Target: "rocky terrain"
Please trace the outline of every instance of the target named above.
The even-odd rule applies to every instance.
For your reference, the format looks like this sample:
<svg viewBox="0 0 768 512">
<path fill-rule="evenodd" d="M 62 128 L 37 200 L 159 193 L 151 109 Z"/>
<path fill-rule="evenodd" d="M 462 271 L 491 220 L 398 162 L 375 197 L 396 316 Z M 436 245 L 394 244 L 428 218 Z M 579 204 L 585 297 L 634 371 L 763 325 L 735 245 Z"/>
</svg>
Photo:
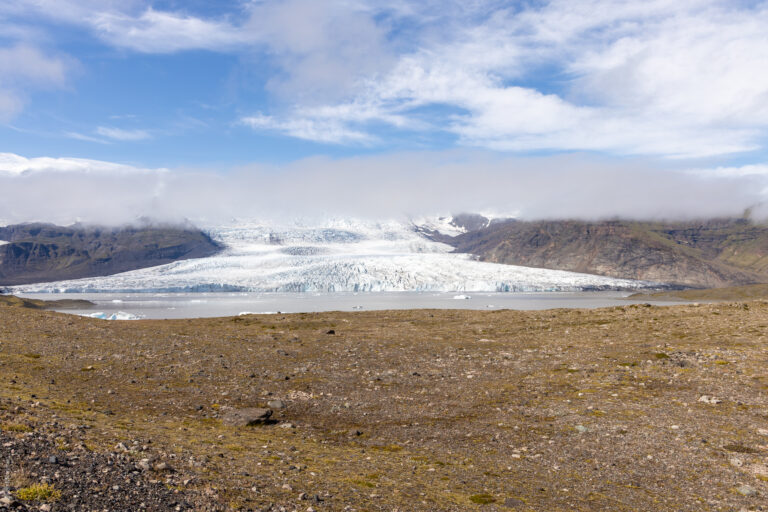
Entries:
<svg viewBox="0 0 768 512">
<path fill-rule="evenodd" d="M 0 286 L 5 286 L 109 275 L 131 270 L 155 266 L 179 260 L 214 255 L 222 249 L 204 233 L 191 227 L 182 227 L 149 225 L 117 228 L 84 226 L 61 227 L 49 224 L 19 224 L 0 228 L 0 241 L 9 242 L 0 244 Z"/>
<path fill-rule="evenodd" d="M 768 356 L 765 351 L 768 302 L 755 301 L 668 307 L 641 305 L 592 310 L 508 311 L 400 311 L 247 316 L 193 320 L 109 322 L 20 307 L 0 307 L 0 459 L 13 505 L 31 510 L 117 510 L 122 503 L 145 504 L 146 509 L 351 511 L 654 510 L 764 510 L 768 491 Z"/>
<path fill-rule="evenodd" d="M 448 236 L 435 232 L 426 232 L 428 236 L 454 246 L 456 251 L 477 255 L 483 261 L 596 274 L 620 278 L 654 281 L 687 287 L 709 288 L 768 282 L 768 227 L 745 219 L 719 219 L 693 222 L 660 222 L 614 221 L 589 222 L 560 220 L 546 221 L 525 221 L 503 220 L 482 222 L 482 216 L 462 215 L 454 218 L 454 222 L 467 232 L 456 236 Z"/>
<path fill-rule="evenodd" d="M 66 309 L 84 309 L 94 306 L 94 303 L 86 300 L 67 299 L 55 300 L 43 300 L 23 298 L 10 295 L 0 295 L 0 307 L 21 307 L 33 309 L 59 310 Z"/>
<path fill-rule="evenodd" d="M 627 299 L 636 300 L 660 301 L 673 300 L 678 300 L 707 302 L 730 301 L 740 301 L 762 299 L 768 299 L 768 285 L 764 284 L 749 285 L 709 289 L 699 289 L 669 290 L 653 292 L 641 292 L 630 295 Z"/>
</svg>

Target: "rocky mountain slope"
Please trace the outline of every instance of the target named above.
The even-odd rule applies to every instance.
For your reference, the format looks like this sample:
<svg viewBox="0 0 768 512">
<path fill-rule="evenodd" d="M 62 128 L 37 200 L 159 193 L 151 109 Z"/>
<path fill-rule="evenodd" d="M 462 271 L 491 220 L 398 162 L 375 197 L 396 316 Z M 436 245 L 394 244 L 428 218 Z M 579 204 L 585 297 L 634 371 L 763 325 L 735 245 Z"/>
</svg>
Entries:
<svg viewBox="0 0 768 512">
<path fill-rule="evenodd" d="M 203 232 L 190 227 L 150 226 L 112 228 L 75 225 L 67 227 L 36 223 L 0 227 L 0 265 L 0 284 L 5 286 L 107 275 L 163 264 L 183 259 L 196 258 L 216 254 L 221 248 Z"/>
<path fill-rule="evenodd" d="M 453 246 L 457 252 L 474 254 L 483 261 L 579 272 L 622 278 L 656 281 L 691 287 L 717 287 L 768 282 L 768 226 L 754 223 L 744 219 L 718 219 L 705 221 L 675 222 L 604 221 L 598 222 L 566 221 L 506 221 L 491 223 L 477 229 L 465 229 L 465 233 L 455 236 L 425 233 L 435 239 Z M 484 225 L 478 218 L 469 223 L 475 227 Z M 466 216 L 461 216 L 461 225 L 467 226 Z"/>
</svg>

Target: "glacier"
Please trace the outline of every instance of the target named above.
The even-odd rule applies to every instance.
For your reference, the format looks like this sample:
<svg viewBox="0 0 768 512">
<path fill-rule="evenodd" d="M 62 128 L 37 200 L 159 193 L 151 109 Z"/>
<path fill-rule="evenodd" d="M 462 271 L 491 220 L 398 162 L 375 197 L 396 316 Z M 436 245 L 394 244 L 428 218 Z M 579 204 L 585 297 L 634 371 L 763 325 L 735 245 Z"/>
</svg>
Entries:
<svg viewBox="0 0 768 512">
<path fill-rule="evenodd" d="M 207 226 L 206 232 L 227 249 L 214 256 L 183 261 L 109 276 L 18 286 L 11 289 L 13 293 L 50 293 L 229 292 L 390 292 L 413 291 L 464 292 L 526 292 L 604 290 L 627 290 L 655 287 L 661 284 L 570 272 L 481 262 L 466 254 L 454 254 L 450 246 L 427 239 L 408 221 L 375 222 L 352 219 L 329 219 L 322 222 L 295 220 L 288 222 L 236 222 L 229 226 Z"/>
</svg>

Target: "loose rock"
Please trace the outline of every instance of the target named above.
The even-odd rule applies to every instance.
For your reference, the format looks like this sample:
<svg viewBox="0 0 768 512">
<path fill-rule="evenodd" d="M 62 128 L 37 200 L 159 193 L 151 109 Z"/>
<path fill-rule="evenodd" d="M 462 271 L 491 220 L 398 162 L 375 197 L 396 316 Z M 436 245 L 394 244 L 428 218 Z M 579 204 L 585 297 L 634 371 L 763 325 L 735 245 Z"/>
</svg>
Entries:
<svg viewBox="0 0 768 512">
<path fill-rule="evenodd" d="M 251 426 L 266 423 L 271 416 L 273 412 L 271 409 L 261 408 L 247 408 L 243 409 L 237 409 L 231 410 L 225 413 L 221 421 L 226 425 L 231 426 Z"/>
</svg>

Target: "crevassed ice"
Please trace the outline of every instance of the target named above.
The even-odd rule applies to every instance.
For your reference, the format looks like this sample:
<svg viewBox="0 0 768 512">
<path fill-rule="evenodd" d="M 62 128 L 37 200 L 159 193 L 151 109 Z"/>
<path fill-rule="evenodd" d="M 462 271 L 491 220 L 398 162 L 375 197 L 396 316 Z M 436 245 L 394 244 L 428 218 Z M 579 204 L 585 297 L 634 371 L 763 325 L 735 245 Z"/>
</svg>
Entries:
<svg viewBox="0 0 768 512">
<path fill-rule="evenodd" d="M 589 289 L 634 289 L 654 285 L 652 283 L 561 271 L 480 262 L 465 254 L 453 254 L 450 246 L 428 240 L 404 222 L 367 222 L 345 219 L 318 224 L 294 222 L 289 225 L 257 224 L 209 228 L 209 234 L 228 249 L 212 257 L 189 260 L 110 276 L 15 287 L 17 292 L 206 292 L 213 291 L 294 292 L 457 291 L 575 291 Z"/>
</svg>

